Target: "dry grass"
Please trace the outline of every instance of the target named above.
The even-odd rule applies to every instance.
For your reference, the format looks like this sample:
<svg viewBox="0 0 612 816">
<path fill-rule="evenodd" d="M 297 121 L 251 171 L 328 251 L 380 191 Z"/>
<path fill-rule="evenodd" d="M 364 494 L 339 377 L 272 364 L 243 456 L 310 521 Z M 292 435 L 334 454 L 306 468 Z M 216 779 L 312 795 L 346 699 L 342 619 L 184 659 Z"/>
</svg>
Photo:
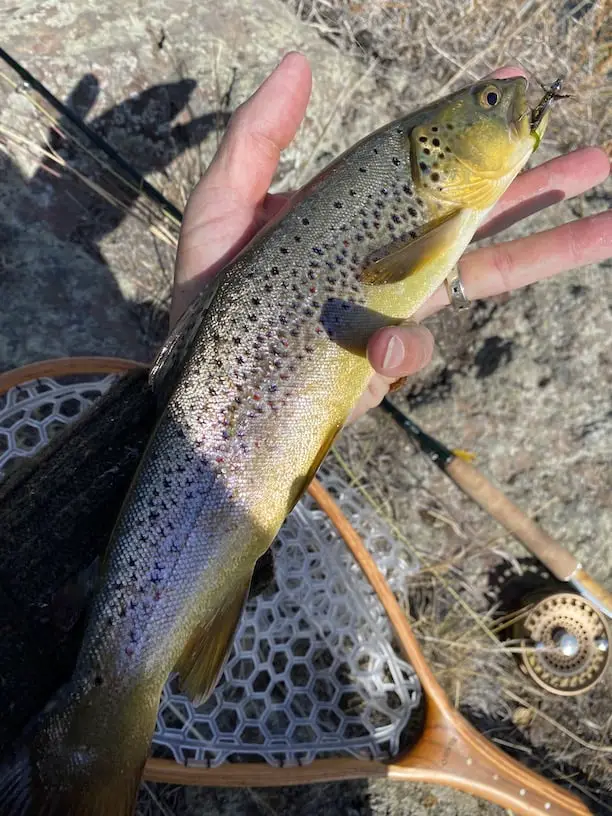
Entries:
<svg viewBox="0 0 612 816">
<path fill-rule="evenodd" d="M 383 88 L 392 89 L 399 110 L 441 95 L 506 63 L 520 63 L 533 78 L 546 83 L 561 75 L 567 78 L 566 90 L 574 96 L 558 108 L 546 139 L 564 149 L 583 143 L 606 143 L 612 156 L 611 84 L 612 58 L 612 4 L 610 0 L 497 0 L 457 2 L 453 0 L 285 0 L 301 18 L 339 48 L 367 62 L 376 59 L 375 75 Z"/>
</svg>

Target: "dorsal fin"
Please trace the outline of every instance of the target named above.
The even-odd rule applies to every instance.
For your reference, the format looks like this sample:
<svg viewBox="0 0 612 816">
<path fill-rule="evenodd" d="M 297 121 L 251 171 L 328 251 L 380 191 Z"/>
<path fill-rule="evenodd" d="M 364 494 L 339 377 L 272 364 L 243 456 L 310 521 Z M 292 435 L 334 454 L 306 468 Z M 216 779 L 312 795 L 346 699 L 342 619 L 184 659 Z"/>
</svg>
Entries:
<svg viewBox="0 0 612 816">
<path fill-rule="evenodd" d="M 203 317 L 211 303 L 219 284 L 219 276 L 216 276 L 190 304 L 179 319 L 175 327 L 162 346 L 149 372 L 149 382 L 158 399 L 164 404 L 169 397 L 179 375 L 186 357 L 190 350 L 195 336 L 202 322 Z"/>
</svg>

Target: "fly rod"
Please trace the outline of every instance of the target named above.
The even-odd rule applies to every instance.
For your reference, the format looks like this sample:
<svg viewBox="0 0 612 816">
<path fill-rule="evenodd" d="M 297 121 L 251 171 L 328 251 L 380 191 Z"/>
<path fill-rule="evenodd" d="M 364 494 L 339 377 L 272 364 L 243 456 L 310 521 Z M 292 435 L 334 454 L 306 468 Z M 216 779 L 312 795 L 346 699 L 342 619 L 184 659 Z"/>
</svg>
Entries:
<svg viewBox="0 0 612 816">
<path fill-rule="evenodd" d="M 381 406 L 435 464 L 468 496 L 511 533 L 534 555 L 542 562 L 555 578 L 569 584 L 607 616 L 612 618 L 612 595 L 589 574 L 575 557 L 559 542 L 553 538 L 485 477 L 479 470 L 422 429 L 385 397 Z"/>
</svg>

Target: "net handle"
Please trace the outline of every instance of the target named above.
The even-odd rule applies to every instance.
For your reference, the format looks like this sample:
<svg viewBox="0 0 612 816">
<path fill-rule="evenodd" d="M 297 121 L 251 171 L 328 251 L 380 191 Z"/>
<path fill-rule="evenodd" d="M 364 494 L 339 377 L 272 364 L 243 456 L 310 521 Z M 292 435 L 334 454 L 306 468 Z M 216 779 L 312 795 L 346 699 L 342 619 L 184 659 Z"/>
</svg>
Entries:
<svg viewBox="0 0 612 816">
<path fill-rule="evenodd" d="M 191 762 L 184 766 L 172 760 L 149 758 L 145 766 L 144 778 L 150 781 L 211 786 L 262 787 L 313 783 L 372 777 L 383 777 L 399 781 L 428 782 L 442 784 L 479 796 L 524 816 L 587 816 L 591 813 L 579 799 L 518 763 L 488 741 L 454 709 L 430 668 L 405 615 L 387 582 L 360 537 L 325 488 L 315 478 L 307 490 L 336 528 L 382 603 L 405 654 L 419 678 L 426 697 L 426 712 L 424 730 L 417 743 L 405 753 L 388 763 L 347 758 L 316 760 L 308 766 L 277 768 L 264 764 L 226 764 L 218 768 L 207 768 L 205 763 Z M 145 365 L 129 359 L 89 356 L 42 361 L 0 374 L 0 395 L 12 388 L 43 377 L 115 373 L 120 374 Z"/>
<path fill-rule="evenodd" d="M 82 356 L 69 358 L 56 358 L 28 364 L 19 368 L 0 373 L 0 395 L 8 392 L 11 388 L 18 387 L 28 382 L 48 377 L 53 378 L 62 376 L 100 374 L 120 374 L 137 368 L 149 368 L 146 364 L 126 358 L 118 358 L 99 356 Z"/>
</svg>

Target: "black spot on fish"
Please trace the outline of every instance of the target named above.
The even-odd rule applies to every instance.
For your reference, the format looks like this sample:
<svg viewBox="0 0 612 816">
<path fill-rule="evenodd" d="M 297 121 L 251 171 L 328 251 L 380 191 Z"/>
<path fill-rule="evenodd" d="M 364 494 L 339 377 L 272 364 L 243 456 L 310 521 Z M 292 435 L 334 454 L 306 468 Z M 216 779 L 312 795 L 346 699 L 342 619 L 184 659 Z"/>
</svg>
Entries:
<svg viewBox="0 0 612 816">
<path fill-rule="evenodd" d="M 437 182 L 439 179 L 440 178 L 439 173 L 435 172 L 434 171 L 431 175 L 431 177 L 432 181 Z"/>
<path fill-rule="evenodd" d="M 368 170 L 364 167 L 359 167 L 359 172 L 364 173 L 364 175 L 367 171 Z"/>
<path fill-rule="evenodd" d="M 279 250 L 281 254 L 285 255 L 288 253 L 288 249 L 285 247 L 280 247 Z"/>
<path fill-rule="evenodd" d="M 506 364 L 511 361 L 513 352 L 513 342 L 510 340 L 505 340 L 497 335 L 492 337 L 487 338 L 482 346 L 475 356 L 475 364 L 477 368 L 476 377 L 480 379 L 486 378 L 492 375 L 502 364 Z"/>
<path fill-rule="evenodd" d="M 419 162 L 419 166 L 420 168 L 423 172 L 427 172 L 428 170 L 428 168 L 425 162 Z"/>
<path fill-rule="evenodd" d="M 351 197 L 355 197 L 356 195 L 356 191 L 353 189 L 349 189 L 349 194 Z"/>
<path fill-rule="evenodd" d="M 432 144 L 437 147 L 441 146 L 440 145 L 440 141 L 437 137 L 432 140 Z"/>
<path fill-rule="evenodd" d="M 303 217 L 302 220 L 302 224 L 305 225 L 309 225 L 309 220 L 307 217 Z"/>
<path fill-rule="evenodd" d="M 399 158 L 397 157 L 392 157 L 392 163 L 396 166 L 400 166 L 401 162 Z"/>
</svg>

